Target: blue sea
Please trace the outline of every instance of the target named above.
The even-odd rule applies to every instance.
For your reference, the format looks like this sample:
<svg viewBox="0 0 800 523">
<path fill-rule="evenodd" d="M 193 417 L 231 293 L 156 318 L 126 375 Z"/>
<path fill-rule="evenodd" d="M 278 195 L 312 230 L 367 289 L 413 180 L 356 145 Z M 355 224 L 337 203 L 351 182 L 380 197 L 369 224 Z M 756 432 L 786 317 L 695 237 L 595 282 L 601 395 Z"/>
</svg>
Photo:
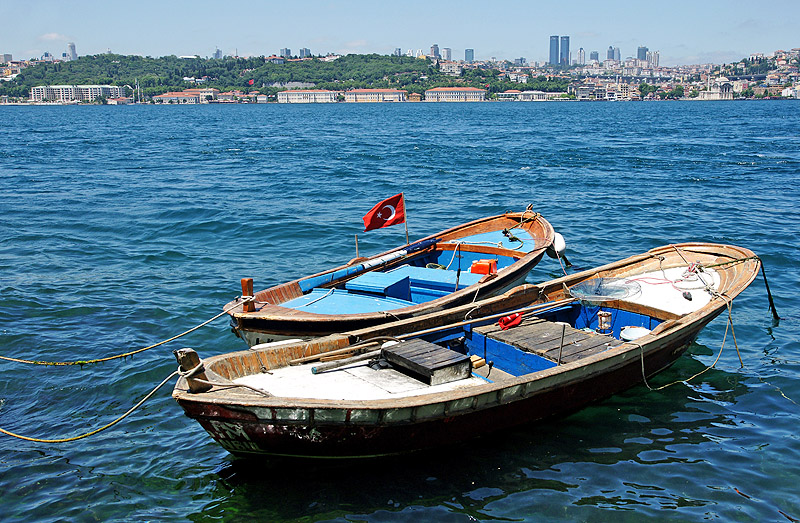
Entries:
<svg viewBox="0 0 800 523">
<path fill-rule="evenodd" d="M 0 434 L 0 512 L 3 521 L 675 521 L 798 521 L 800 508 L 800 102 L 740 102 L 398 104 L 0 107 L 0 355 L 33 360 L 90 360 L 133 350 L 174 336 L 218 314 L 225 303 L 240 293 L 239 279 L 253 276 L 257 290 L 354 258 L 356 233 L 361 254 L 378 252 L 405 242 L 403 226 L 362 233 L 362 216 L 379 200 L 404 191 L 412 240 L 478 217 L 534 206 L 566 237 L 573 270 L 586 269 L 673 242 L 708 241 L 745 246 L 761 256 L 781 320 L 773 322 L 761 276 L 733 304 L 733 324 L 742 367 L 730 333 L 716 367 L 691 381 L 655 392 L 642 385 L 567 416 L 439 450 L 400 458 L 350 462 L 235 459 L 223 450 L 171 400 L 172 380 L 126 420 L 97 435 L 71 443 L 35 443 Z M 102 426 L 127 410 L 177 368 L 171 350 L 191 346 L 204 357 L 245 348 L 221 318 L 187 336 L 126 359 L 79 367 L 35 366 L 0 360 L 0 429 L 44 440 L 71 437 Z M 709 325 L 678 363 L 651 380 L 653 387 L 688 378 L 713 363 L 722 345 L 727 320 L 722 316 Z M 528 278 L 535 283 L 560 275 L 559 264 L 546 258 Z"/>
</svg>

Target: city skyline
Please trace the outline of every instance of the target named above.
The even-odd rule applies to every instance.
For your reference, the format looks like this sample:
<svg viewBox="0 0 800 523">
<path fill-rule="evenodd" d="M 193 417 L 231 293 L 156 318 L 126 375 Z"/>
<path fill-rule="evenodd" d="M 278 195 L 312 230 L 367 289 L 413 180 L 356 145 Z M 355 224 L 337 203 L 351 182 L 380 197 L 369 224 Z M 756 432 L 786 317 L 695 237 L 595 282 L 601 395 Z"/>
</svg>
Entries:
<svg viewBox="0 0 800 523">
<path fill-rule="evenodd" d="M 474 49 L 475 60 L 527 58 L 529 62 L 549 62 L 547 42 L 551 35 L 570 35 L 570 48 L 601 52 L 610 46 L 621 49 L 621 58 L 636 57 L 639 46 L 659 51 L 662 66 L 730 62 L 755 54 L 800 46 L 792 20 L 800 18 L 800 2 L 776 0 L 767 11 L 741 1 L 725 2 L 714 0 L 686 9 L 613 7 L 579 0 L 571 4 L 570 17 L 560 11 L 542 12 L 536 5 L 512 0 L 515 16 L 507 17 L 508 10 L 487 9 L 484 3 L 466 0 L 459 11 L 412 0 L 406 9 L 398 11 L 387 4 L 369 4 L 371 9 L 362 9 L 366 3 L 311 0 L 296 14 L 289 10 L 275 16 L 274 11 L 257 9 L 245 16 L 218 3 L 205 0 L 192 1 L 192 8 L 167 16 L 150 0 L 141 0 L 136 9 L 108 3 L 101 9 L 76 9 L 54 0 L 35 0 L 29 4 L 11 4 L 4 8 L 7 19 L 14 22 L 5 26 L 0 44 L 0 52 L 12 54 L 15 59 L 37 58 L 47 51 L 57 58 L 67 51 L 69 42 L 75 42 L 79 55 L 110 52 L 143 56 L 188 55 L 212 56 L 218 47 L 224 55 L 255 56 L 277 54 L 281 48 L 310 49 L 313 54 L 340 53 L 375 53 L 389 55 L 397 48 L 426 50 L 435 42 L 451 51 L 453 58 L 464 57 L 466 49 Z M 426 7 L 426 17 L 420 17 L 416 7 Z"/>
</svg>

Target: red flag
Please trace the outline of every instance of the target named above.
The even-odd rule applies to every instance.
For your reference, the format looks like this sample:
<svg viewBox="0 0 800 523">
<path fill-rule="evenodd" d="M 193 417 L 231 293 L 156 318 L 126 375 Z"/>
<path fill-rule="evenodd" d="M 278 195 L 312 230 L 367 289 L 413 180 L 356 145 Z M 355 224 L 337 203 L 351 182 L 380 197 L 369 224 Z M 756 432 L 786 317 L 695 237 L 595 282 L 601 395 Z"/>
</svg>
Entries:
<svg viewBox="0 0 800 523">
<path fill-rule="evenodd" d="M 405 214 L 403 192 L 384 200 L 374 206 L 363 218 L 365 228 L 365 232 L 370 230 L 398 224 L 405 222 Z"/>
<path fill-rule="evenodd" d="M 248 83 L 250 86 L 254 85 L 254 79 L 250 79 L 248 82 Z"/>
</svg>

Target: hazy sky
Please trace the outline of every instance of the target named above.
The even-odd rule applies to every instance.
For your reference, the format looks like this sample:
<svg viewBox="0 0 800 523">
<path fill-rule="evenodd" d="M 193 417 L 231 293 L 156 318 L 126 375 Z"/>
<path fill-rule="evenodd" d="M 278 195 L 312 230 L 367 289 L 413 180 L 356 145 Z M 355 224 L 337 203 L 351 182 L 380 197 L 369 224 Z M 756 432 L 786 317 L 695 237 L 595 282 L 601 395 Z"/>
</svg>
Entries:
<svg viewBox="0 0 800 523">
<path fill-rule="evenodd" d="M 0 0 L 0 53 L 11 53 L 15 59 L 40 57 L 46 50 L 59 57 L 69 42 L 75 42 L 79 55 L 110 52 L 153 56 L 176 55 L 210 56 L 218 46 L 226 55 L 270 55 L 287 46 L 296 55 L 301 47 L 311 48 L 312 53 L 390 53 L 396 48 L 429 51 L 432 44 L 451 48 L 455 59 L 464 59 L 464 48 L 475 48 L 475 59 L 524 57 L 530 61 L 547 61 L 550 35 L 570 35 L 574 59 L 579 47 L 599 51 L 602 60 L 609 45 L 621 48 L 622 57 L 635 56 L 639 44 L 660 52 L 661 65 L 731 62 L 756 52 L 768 54 L 778 49 L 800 48 L 800 0 L 743 1 L 739 0 L 687 0 L 675 2 L 560 1 L 489 1 L 457 0 L 449 2 L 405 0 L 401 2 L 308 0 L 295 2 L 251 2 L 143 0 L 130 2 L 42 0 Z"/>
</svg>

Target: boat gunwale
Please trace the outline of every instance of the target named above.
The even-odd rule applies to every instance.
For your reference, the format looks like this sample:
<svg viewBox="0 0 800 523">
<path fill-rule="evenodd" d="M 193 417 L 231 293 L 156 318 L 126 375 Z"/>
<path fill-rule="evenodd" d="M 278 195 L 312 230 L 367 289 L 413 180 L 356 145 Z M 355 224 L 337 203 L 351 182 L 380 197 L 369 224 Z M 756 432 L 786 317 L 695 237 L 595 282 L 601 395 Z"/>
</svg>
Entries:
<svg viewBox="0 0 800 523">
<path fill-rule="evenodd" d="M 347 263 L 315 274 L 305 276 L 255 292 L 256 304 L 261 304 L 261 309 L 251 312 L 243 312 L 241 308 L 243 304 L 238 298 L 227 303 L 224 308 L 232 318 L 239 321 L 277 320 L 283 317 L 295 321 L 299 320 L 323 323 L 340 321 L 344 318 L 360 321 L 374 319 L 386 320 L 387 313 L 394 315 L 404 315 L 428 308 L 432 310 L 476 292 L 476 288 L 481 289 L 497 285 L 512 278 L 529 264 L 535 266 L 553 241 L 555 232 L 552 226 L 541 214 L 530 211 L 506 213 L 474 220 L 425 237 L 412 243 L 393 248 L 387 251 L 365 258 L 351 260 Z M 497 276 L 486 281 L 473 284 L 436 299 L 387 311 L 347 314 L 323 314 L 289 308 L 259 300 L 259 296 L 278 289 L 291 289 L 296 293 L 301 281 L 331 274 L 349 267 L 401 251 L 412 245 L 438 238 L 437 245 L 444 250 L 455 250 L 457 243 L 445 243 L 459 238 L 452 238 L 452 234 L 464 232 L 495 221 L 505 220 L 520 223 L 529 212 L 533 215 L 530 225 L 525 230 L 529 232 L 536 226 L 542 229 L 544 237 L 534 236 L 535 246 L 532 250 L 525 252 L 519 250 L 486 246 L 480 249 L 472 245 L 460 245 L 466 252 L 484 252 L 507 256 L 515 260 L 512 264 L 499 270 Z M 376 270 L 379 266 L 375 266 L 352 274 L 320 286 L 326 288 L 346 281 L 352 277 Z M 418 252 L 423 253 L 435 250 L 433 245 Z M 539 241 L 545 242 L 542 246 L 537 246 Z"/>
</svg>

